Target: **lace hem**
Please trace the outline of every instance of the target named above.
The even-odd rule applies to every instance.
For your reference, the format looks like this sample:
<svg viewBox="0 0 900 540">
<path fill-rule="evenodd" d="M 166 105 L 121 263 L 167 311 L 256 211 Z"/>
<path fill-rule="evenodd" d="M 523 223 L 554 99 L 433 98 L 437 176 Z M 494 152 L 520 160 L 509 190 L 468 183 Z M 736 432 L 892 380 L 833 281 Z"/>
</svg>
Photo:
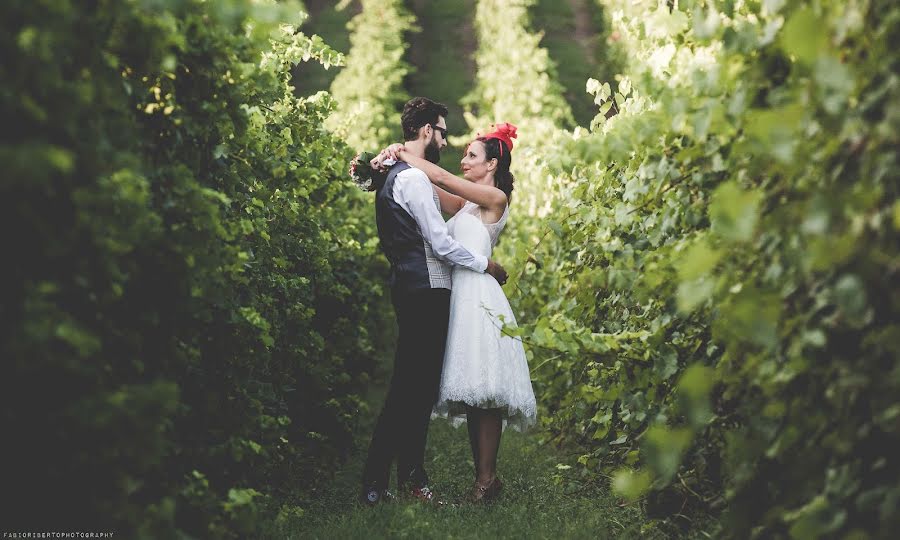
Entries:
<svg viewBox="0 0 900 540">
<path fill-rule="evenodd" d="M 439 418 L 447 419 L 452 426 L 458 427 L 466 423 L 466 405 L 486 409 L 501 409 L 502 417 L 502 429 L 504 430 L 508 427 L 516 431 L 525 432 L 536 424 L 536 407 L 529 404 L 519 406 L 499 401 L 495 398 L 486 398 L 480 400 L 470 399 L 464 400 L 442 399 L 434 406 L 431 417 L 432 419 Z"/>
</svg>

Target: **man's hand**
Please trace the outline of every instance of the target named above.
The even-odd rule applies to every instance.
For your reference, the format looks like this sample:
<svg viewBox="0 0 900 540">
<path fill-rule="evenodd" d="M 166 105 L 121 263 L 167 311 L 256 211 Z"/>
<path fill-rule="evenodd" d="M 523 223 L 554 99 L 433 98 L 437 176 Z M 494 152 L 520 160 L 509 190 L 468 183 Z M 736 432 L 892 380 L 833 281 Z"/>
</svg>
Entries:
<svg viewBox="0 0 900 540">
<path fill-rule="evenodd" d="M 507 273 L 503 267 L 492 260 L 488 260 L 488 264 L 486 269 L 486 273 L 488 273 L 496 279 L 501 286 L 505 284 L 508 278 Z"/>
</svg>

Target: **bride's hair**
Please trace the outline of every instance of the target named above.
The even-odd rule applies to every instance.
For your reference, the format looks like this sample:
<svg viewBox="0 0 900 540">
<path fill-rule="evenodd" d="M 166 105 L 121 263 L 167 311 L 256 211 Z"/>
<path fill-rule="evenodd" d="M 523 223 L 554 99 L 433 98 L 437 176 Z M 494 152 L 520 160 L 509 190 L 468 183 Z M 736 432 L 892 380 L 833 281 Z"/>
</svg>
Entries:
<svg viewBox="0 0 900 540">
<path fill-rule="evenodd" d="M 505 193 L 511 204 L 511 194 L 514 188 L 514 183 L 515 179 L 510 170 L 511 162 L 511 152 L 508 146 L 503 142 L 497 138 L 478 137 L 477 140 L 482 142 L 485 148 L 486 155 L 485 160 L 498 159 L 498 165 L 494 175 L 495 186 Z"/>
</svg>

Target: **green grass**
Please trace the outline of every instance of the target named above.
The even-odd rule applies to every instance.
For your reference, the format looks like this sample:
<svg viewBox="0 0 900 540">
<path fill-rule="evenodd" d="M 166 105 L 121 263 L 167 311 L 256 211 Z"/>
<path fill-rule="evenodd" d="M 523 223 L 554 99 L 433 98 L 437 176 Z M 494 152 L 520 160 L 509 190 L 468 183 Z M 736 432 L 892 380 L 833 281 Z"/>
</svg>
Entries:
<svg viewBox="0 0 900 540">
<path fill-rule="evenodd" d="M 396 502 L 373 508 L 359 507 L 355 502 L 365 446 L 369 432 L 360 434 L 359 446 L 348 466 L 337 474 L 334 482 L 315 500 L 310 502 L 303 517 L 266 532 L 266 538 L 460 538 L 667 538 L 657 527 L 644 527 L 647 521 L 638 505 L 619 506 L 619 500 L 604 487 L 579 483 L 573 469 L 557 469 L 561 458 L 554 451 L 538 444 L 536 435 L 507 431 L 503 437 L 498 468 L 504 483 L 504 491 L 495 503 L 487 505 L 472 505 L 462 501 L 473 480 L 472 463 L 465 427 L 455 429 L 438 419 L 431 425 L 426 463 L 435 491 L 451 505 L 437 508 L 413 501 Z"/>
<path fill-rule="evenodd" d="M 438 539 L 606 539 L 649 539 L 680 538 L 703 540 L 711 537 L 702 530 L 715 531 L 720 527 L 709 518 L 693 516 L 690 530 L 682 531 L 673 523 L 649 519 L 640 503 L 624 504 L 606 485 L 585 481 L 573 456 L 541 442 L 544 433 L 539 429 L 523 434 L 508 429 L 503 435 L 498 462 L 498 472 L 505 484 L 499 499 L 490 505 L 474 505 L 463 501 L 474 479 L 472 458 L 465 425 L 455 429 L 443 420 L 431 421 L 426 456 L 426 467 L 436 494 L 450 504 L 436 508 L 412 500 L 391 503 L 372 508 L 362 507 L 356 502 L 365 455 L 373 426 L 384 400 L 396 336 L 394 327 L 383 330 L 378 346 L 385 354 L 366 397 L 367 405 L 359 413 L 360 427 L 347 461 L 330 482 L 311 486 L 298 479 L 296 493 L 274 501 L 274 515 L 279 507 L 302 507 L 302 514 L 289 512 L 280 520 L 272 521 L 255 537 L 265 539 L 370 539 L 393 538 Z"/>
</svg>

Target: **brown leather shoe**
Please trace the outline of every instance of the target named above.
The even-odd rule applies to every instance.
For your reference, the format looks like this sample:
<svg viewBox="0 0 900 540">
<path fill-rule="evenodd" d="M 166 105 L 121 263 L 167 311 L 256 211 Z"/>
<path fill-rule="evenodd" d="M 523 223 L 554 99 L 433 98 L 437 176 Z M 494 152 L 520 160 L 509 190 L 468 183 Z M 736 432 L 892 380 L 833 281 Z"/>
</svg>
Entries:
<svg viewBox="0 0 900 540">
<path fill-rule="evenodd" d="M 495 477 L 488 485 L 482 485 L 476 481 L 472 489 L 467 498 L 468 501 L 474 503 L 484 503 L 492 501 L 498 497 L 502 488 L 502 482 L 499 477 Z"/>
</svg>

